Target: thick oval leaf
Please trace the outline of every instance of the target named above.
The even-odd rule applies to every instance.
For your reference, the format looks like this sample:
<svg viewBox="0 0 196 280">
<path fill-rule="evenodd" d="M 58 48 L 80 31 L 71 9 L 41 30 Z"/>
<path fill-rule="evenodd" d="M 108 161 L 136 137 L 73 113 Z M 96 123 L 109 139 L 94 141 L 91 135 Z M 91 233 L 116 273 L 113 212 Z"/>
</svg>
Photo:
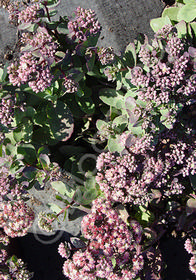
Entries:
<svg viewBox="0 0 196 280">
<path fill-rule="evenodd" d="M 116 138 L 114 138 L 110 137 L 108 140 L 108 148 L 110 152 L 117 152 L 121 153 L 124 149 L 124 147 L 120 142 L 119 136 L 118 134 Z"/>
<path fill-rule="evenodd" d="M 98 194 L 97 190 L 95 188 L 91 188 L 84 192 L 83 197 L 81 203 L 83 205 L 88 205 L 94 200 L 95 200 Z"/>
<path fill-rule="evenodd" d="M 177 16 L 178 21 L 184 20 L 185 22 L 189 22 L 193 21 L 196 17 L 196 1 L 193 5 L 193 3 L 185 5 L 181 8 Z"/>
<path fill-rule="evenodd" d="M 122 133 L 126 126 L 128 122 L 128 119 L 126 115 L 121 115 L 117 117 L 113 120 L 113 125 L 117 126 L 120 130 L 123 130 L 119 132 Z"/>
<path fill-rule="evenodd" d="M 192 188 L 195 190 L 196 190 L 196 175 L 189 175 L 190 180 Z"/>
<path fill-rule="evenodd" d="M 57 28 L 57 32 L 61 34 L 69 34 L 70 33 L 68 27 L 67 29 L 67 24 L 65 23 L 60 23 Z"/>
<path fill-rule="evenodd" d="M 162 14 L 162 17 L 168 16 L 170 19 L 170 20 L 174 21 L 178 21 L 177 19 L 177 15 L 180 9 L 181 8 L 175 7 L 168 7 L 170 8 L 165 8 Z"/>
<path fill-rule="evenodd" d="M 50 209 L 51 211 L 57 214 L 61 212 L 62 208 L 57 205 L 53 203 L 48 203 L 47 205 Z"/>
<path fill-rule="evenodd" d="M 103 89 L 102 88 L 99 92 L 99 98 L 106 104 L 110 106 L 116 107 L 115 106 L 116 104 L 115 97 L 119 96 L 118 95 L 115 89 L 107 88 Z"/>
<path fill-rule="evenodd" d="M 178 33 L 178 37 L 180 38 L 185 37 L 183 36 L 187 34 L 187 23 L 186 25 L 185 21 L 180 21 L 179 23 L 174 26 L 177 28 Z"/>
<path fill-rule="evenodd" d="M 31 121 L 25 118 L 26 119 L 23 119 L 21 123 L 18 124 L 17 128 L 13 131 L 13 135 L 14 139 L 16 142 L 20 142 L 24 140 L 26 142 L 30 142 L 33 134 L 33 125 Z"/>
<path fill-rule="evenodd" d="M 36 161 L 37 157 L 36 159 L 36 152 L 35 147 L 31 144 L 20 144 L 17 149 L 18 153 L 23 155 L 24 157 L 24 159 L 27 163 L 32 164 Z"/>
<path fill-rule="evenodd" d="M 159 30 L 164 26 L 168 24 L 172 25 L 171 24 L 171 22 L 168 16 L 165 16 L 163 19 L 162 17 L 153 19 L 150 21 L 150 25 L 154 32 L 157 32 Z"/>
<path fill-rule="evenodd" d="M 50 160 L 49 157 L 45 154 L 40 154 L 39 156 L 39 160 L 43 168 L 43 169 L 47 169 L 47 166 L 48 168 L 50 164 Z"/>
<path fill-rule="evenodd" d="M 97 120 L 96 125 L 98 130 L 102 131 L 109 128 L 109 124 L 106 122 L 102 120 Z"/>
<path fill-rule="evenodd" d="M 131 43 L 126 47 L 125 52 L 123 59 L 123 60 L 127 65 L 127 66 L 131 67 L 136 66 L 136 62 L 137 60 L 136 55 L 135 44 L 133 43 Z"/>
<path fill-rule="evenodd" d="M 191 24 L 190 22 L 191 32 L 190 31 L 191 35 L 193 33 L 194 37 L 196 37 L 196 22 L 192 22 Z"/>
<path fill-rule="evenodd" d="M 49 116 L 48 122 L 50 126 L 51 131 L 56 139 L 59 141 L 67 141 L 71 136 L 73 132 L 74 126 L 74 122 L 72 114 L 67 105 L 62 102 L 58 100 L 56 104 L 53 107 L 51 103 L 47 108 L 48 118 Z"/>
<path fill-rule="evenodd" d="M 50 183 L 53 189 L 54 189 L 58 192 L 63 195 L 67 195 L 65 196 L 72 198 L 75 192 L 73 189 L 61 181 L 54 181 Z"/>
</svg>

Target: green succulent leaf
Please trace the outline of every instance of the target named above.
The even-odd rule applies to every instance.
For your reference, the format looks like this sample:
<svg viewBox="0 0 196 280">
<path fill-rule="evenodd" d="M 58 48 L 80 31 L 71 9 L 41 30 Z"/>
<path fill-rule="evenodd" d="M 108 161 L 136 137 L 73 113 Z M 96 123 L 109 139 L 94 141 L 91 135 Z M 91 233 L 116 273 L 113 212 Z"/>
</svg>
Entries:
<svg viewBox="0 0 196 280">
<path fill-rule="evenodd" d="M 44 154 L 40 154 L 38 160 L 39 158 L 39 161 L 41 164 L 44 170 L 47 170 L 48 169 L 50 164 L 50 160 L 48 156 L 49 155 Z"/>
<path fill-rule="evenodd" d="M 151 20 L 150 23 L 150 25 L 154 32 L 156 32 L 164 26 L 168 24 L 172 25 L 171 24 L 171 22 L 168 16 L 167 15 L 164 17 L 156 18 Z"/>
<path fill-rule="evenodd" d="M 99 97 L 105 104 L 115 107 L 116 103 L 115 99 L 118 95 L 115 89 L 107 88 L 103 89 L 102 88 L 99 92 Z"/>
<path fill-rule="evenodd" d="M 131 43 L 126 47 L 124 56 L 123 58 L 123 62 L 126 63 L 127 66 L 132 67 L 136 66 L 137 59 L 136 55 L 135 44 L 133 43 Z"/>
<path fill-rule="evenodd" d="M 35 32 L 38 27 L 38 24 L 37 23 L 33 23 L 29 22 L 27 23 L 23 23 L 18 26 L 18 30 L 25 30 L 31 32 Z"/>
<path fill-rule="evenodd" d="M 176 21 L 176 22 L 178 21 L 177 16 L 180 9 L 179 7 L 168 7 L 170 8 L 165 8 L 162 14 L 162 17 L 168 16 L 171 21 Z"/>
<path fill-rule="evenodd" d="M 190 25 L 191 29 L 191 33 L 195 34 L 194 35 L 194 38 L 196 38 L 196 22 L 191 22 Z"/>
<path fill-rule="evenodd" d="M 67 24 L 63 22 L 64 23 L 60 23 L 57 28 L 57 32 L 61 34 L 65 34 L 68 35 L 69 33 L 69 29 L 67 28 Z"/>
<path fill-rule="evenodd" d="M 7 61 L 2 69 L 1 67 L 0 70 L 0 81 L 3 82 L 4 82 L 7 76 L 7 68 L 9 65 Z"/>
<path fill-rule="evenodd" d="M 192 198 L 188 199 L 187 203 L 187 207 L 194 212 L 196 212 L 196 199 Z"/>
<path fill-rule="evenodd" d="M 24 118 L 21 123 L 18 124 L 17 128 L 13 131 L 13 135 L 14 139 L 16 142 L 20 142 L 24 140 L 26 142 L 30 142 L 32 138 L 33 132 L 33 125 L 31 121 L 25 118 Z"/>
<path fill-rule="evenodd" d="M 29 164 L 32 164 L 36 162 L 36 160 L 37 160 L 35 147 L 31 144 L 20 144 L 17 149 L 17 151 L 18 153 L 23 155 L 24 157 L 25 162 Z"/>
<path fill-rule="evenodd" d="M 72 198 L 75 192 L 76 191 L 69 186 L 63 182 L 61 181 L 54 181 L 50 183 L 53 189 L 54 189 L 62 195 L 66 195 L 67 197 Z"/>
<path fill-rule="evenodd" d="M 57 214 L 61 212 L 62 208 L 56 204 L 54 203 L 47 203 L 47 205 L 50 209 L 51 211 Z"/>
<path fill-rule="evenodd" d="M 195 190 L 196 190 L 196 175 L 189 175 L 190 180 L 192 188 Z"/>
<path fill-rule="evenodd" d="M 195 0 L 183 0 L 184 4 L 195 4 Z"/>
<path fill-rule="evenodd" d="M 118 135 L 116 135 L 115 139 L 114 137 L 110 137 L 108 140 L 108 148 L 110 152 L 116 152 L 120 153 L 124 150 L 124 146 L 120 143 L 120 136 Z"/>
<path fill-rule="evenodd" d="M 48 121 L 51 131 L 55 139 L 59 141 L 67 141 L 71 136 L 73 132 L 74 126 L 74 122 L 72 114 L 66 104 L 61 101 L 58 100 L 56 104 L 53 107 L 52 104 L 48 105 L 47 109 Z"/>
<path fill-rule="evenodd" d="M 107 88 L 103 89 L 102 88 L 99 92 L 99 98 L 106 104 L 110 106 L 116 107 L 118 109 L 122 109 L 124 106 L 124 97 L 121 93 L 120 91 L 116 91 L 115 89 Z"/>
<path fill-rule="evenodd" d="M 184 37 L 187 33 L 187 26 L 185 22 L 186 21 L 181 20 L 183 21 L 181 21 L 177 24 L 175 26 L 177 29 L 178 33 L 178 37 L 180 38 Z"/>
<path fill-rule="evenodd" d="M 190 3 L 183 6 L 180 10 L 177 16 L 178 21 L 184 20 L 184 21 L 188 23 L 189 22 L 193 21 L 196 17 L 196 2 L 194 3 Z"/>
</svg>

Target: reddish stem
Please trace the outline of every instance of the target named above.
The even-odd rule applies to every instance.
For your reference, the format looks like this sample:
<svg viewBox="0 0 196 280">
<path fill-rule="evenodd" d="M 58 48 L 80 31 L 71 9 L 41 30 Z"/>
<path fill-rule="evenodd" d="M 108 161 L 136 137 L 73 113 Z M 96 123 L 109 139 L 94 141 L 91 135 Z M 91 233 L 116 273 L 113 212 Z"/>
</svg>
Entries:
<svg viewBox="0 0 196 280">
<path fill-rule="evenodd" d="M 50 23 L 51 21 L 51 17 L 50 19 L 49 11 L 47 7 L 47 2 L 46 1 L 42 3 L 44 6 L 46 10 L 47 16 Z"/>
</svg>

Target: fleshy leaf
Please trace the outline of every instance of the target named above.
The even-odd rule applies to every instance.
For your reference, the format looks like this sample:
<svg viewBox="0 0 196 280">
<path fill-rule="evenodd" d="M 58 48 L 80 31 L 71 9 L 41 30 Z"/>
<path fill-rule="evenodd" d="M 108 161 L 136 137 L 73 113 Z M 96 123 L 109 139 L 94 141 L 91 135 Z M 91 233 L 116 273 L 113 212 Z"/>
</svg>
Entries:
<svg viewBox="0 0 196 280">
<path fill-rule="evenodd" d="M 50 105 L 47 111 L 49 119 L 48 121 L 50 126 L 51 131 L 56 139 L 59 141 L 67 141 L 71 136 L 73 132 L 74 126 L 74 121 L 71 112 L 67 106 L 67 105 L 62 102 L 58 100 L 56 104 L 54 107 Z"/>
<path fill-rule="evenodd" d="M 171 24 L 171 22 L 168 16 L 163 17 L 165 18 L 162 17 L 153 19 L 150 21 L 150 25 L 154 32 L 156 32 L 162 28 L 164 26 L 168 24 L 172 25 Z"/>
<path fill-rule="evenodd" d="M 169 17 L 171 21 L 178 21 L 177 19 L 177 15 L 180 9 L 181 8 L 175 7 L 168 7 L 170 8 L 165 8 L 162 14 L 162 17 L 168 16 Z"/>
<path fill-rule="evenodd" d="M 178 21 L 184 20 L 184 21 L 188 23 L 189 22 L 193 21 L 196 17 L 196 2 L 194 3 L 192 3 L 184 5 L 180 10 L 177 16 Z"/>
<path fill-rule="evenodd" d="M 35 147 L 31 144 L 20 144 L 17 149 L 18 153 L 23 155 L 24 157 L 24 159 L 27 163 L 32 164 L 36 161 L 37 157 L 36 159 L 36 152 Z"/>
<path fill-rule="evenodd" d="M 47 166 L 48 168 L 50 164 L 50 160 L 49 157 L 45 154 L 40 154 L 39 156 L 39 160 L 43 168 L 43 169 L 47 169 Z"/>
</svg>

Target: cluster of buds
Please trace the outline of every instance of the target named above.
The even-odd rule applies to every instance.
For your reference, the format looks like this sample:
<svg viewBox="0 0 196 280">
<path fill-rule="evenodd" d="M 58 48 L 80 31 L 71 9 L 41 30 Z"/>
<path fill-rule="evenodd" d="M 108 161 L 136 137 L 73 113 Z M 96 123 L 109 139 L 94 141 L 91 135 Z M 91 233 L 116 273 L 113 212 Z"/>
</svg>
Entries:
<svg viewBox="0 0 196 280">
<path fill-rule="evenodd" d="M 6 247 L 9 243 L 9 238 L 7 234 L 2 230 L 0 230 L 0 279 L 3 280 L 19 280 L 23 279 L 24 280 L 28 280 L 32 278 L 32 274 L 27 270 L 25 265 L 23 261 L 15 256 L 10 257 L 8 254 L 7 248 Z"/>
<path fill-rule="evenodd" d="M 73 254 L 73 258 L 66 261 L 63 266 L 63 273 L 70 279 L 92 279 L 92 280 L 99 276 L 99 279 L 120 280 L 127 280 L 135 278 L 143 267 L 143 258 L 140 252 L 140 244 L 142 232 L 140 225 L 136 221 L 132 221 L 129 228 L 124 221 L 122 221 L 117 212 L 112 207 L 111 203 L 102 199 L 96 199 L 93 203 L 91 213 L 83 218 L 82 223 L 82 232 L 84 236 L 88 241 L 87 245 Z M 67 252 L 63 244 L 60 244 L 59 249 L 60 256 L 67 258 Z"/>
<path fill-rule="evenodd" d="M 68 93 L 76 93 L 78 90 L 78 85 L 79 87 L 78 83 L 73 80 L 73 79 L 65 77 L 65 80 L 63 84 L 65 88 L 65 92 Z"/>
<path fill-rule="evenodd" d="M 15 103 L 13 99 L 11 98 L 3 98 L 1 99 L 0 108 L 0 116 L 1 124 L 2 124 L 7 127 L 8 126 L 11 124 L 13 118 L 14 112 L 14 103 Z"/>
<path fill-rule="evenodd" d="M 190 238 L 188 238 L 185 242 L 184 246 L 186 250 L 189 254 L 192 254 L 192 256 L 189 263 L 189 267 L 190 271 L 196 275 L 196 239 L 192 237 Z"/>
<path fill-rule="evenodd" d="M 50 213 L 47 213 L 43 211 L 41 211 L 38 215 L 38 225 L 41 230 L 48 232 L 53 232 L 52 222 L 54 219 L 54 215 Z"/>
<path fill-rule="evenodd" d="M 101 27 L 97 19 L 96 18 L 95 12 L 90 9 L 89 10 L 78 7 L 75 11 L 73 16 L 68 23 L 68 27 L 70 32 L 71 38 L 74 40 L 79 40 L 79 42 L 81 42 L 86 41 L 89 36 L 93 36 L 100 32 L 101 28 Z"/>
<path fill-rule="evenodd" d="M 28 83 L 28 84 L 32 89 L 36 93 L 44 91 L 46 88 L 50 86 L 53 78 L 50 69 L 51 64 L 54 62 L 57 45 L 44 27 L 39 27 L 37 33 L 31 36 L 23 36 L 24 43 L 30 45 L 31 47 L 29 52 L 25 51 L 25 48 L 23 48 L 24 52 L 21 56 L 18 62 L 12 63 L 8 68 L 9 79 L 11 83 L 15 86 L 19 86 L 22 84 Z"/>
<path fill-rule="evenodd" d="M 122 155 L 117 155 L 109 152 L 100 154 L 97 159 L 97 164 L 96 166 L 98 171 L 96 179 L 107 199 L 112 201 L 124 203 L 131 203 L 139 205 L 144 204 L 150 200 L 150 195 L 151 189 L 159 189 L 164 197 L 168 197 L 172 195 L 181 194 L 185 188 L 184 184 L 185 182 L 184 178 L 187 176 L 196 174 L 196 167 L 195 152 L 196 142 L 194 139 L 184 135 L 182 139 L 173 131 L 169 131 L 160 135 L 158 143 L 151 145 L 151 137 L 144 136 L 140 139 L 135 140 L 126 145 L 127 149 L 126 153 Z"/>
<path fill-rule="evenodd" d="M 0 143 L 3 142 L 3 141 L 5 137 L 5 133 L 8 127 L 10 127 L 12 121 L 14 116 L 14 110 L 15 100 L 16 99 L 8 97 L 10 98 L 2 98 L 0 102 L 0 122 L 3 126 L 1 127 L 0 128 Z M 6 127 L 3 127 L 4 125 Z"/>
<path fill-rule="evenodd" d="M 32 210 L 26 204 L 23 200 L 17 200 L 19 201 L 14 201 L 0 202 L 0 224 L 3 228 L 6 234 L 12 238 L 26 235 L 28 230 L 32 225 L 34 218 L 34 214 Z"/>
<path fill-rule="evenodd" d="M 144 111 L 147 118 L 151 118 L 152 107 L 157 108 L 161 116 L 165 109 L 169 113 L 164 115 L 164 125 L 169 128 L 173 127 L 176 121 L 176 117 L 179 110 L 179 105 L 188 105 L 191 100 L 195 99 L 196 86 L 195 63 L 196 52 L 194 48 L 189 46 L 189 42 L 184 39 L 179 39 L 176 30 L 173 26 L 169 25 L 164 27 L 156 33 L 151 45 L 146 41 L 140 48 L 139 54 L 138 54 L 140 62 L 142 62 L 144 66 L 136 66 L 131 69 L 130 82 L 137 87 L 136 98 L 146 103 L 151 103 L 151 108 L 145 107 Z"/>
<path fill-rule="evenodd" d="M 9 1 L 9 2 L 5 7 L 7 10 L 9 14 L 9 19 L 11 24 L 17 25 L 21 23 L 29 23 L 34 22 L 38 20 L 38 15 L 40 11 L 40 7 L 39 3 L 42 1 L 31 1 L 31 3 L 30 4 L 25 1 L 15 0 L 13 1 Z"/>
<path fill-rule="evenodd" d="M 22 279 L 25 280 L 30 280 L 32 277 L 32 273 L 31 273 L 27 270 L 26 266 L 22 260 L 23 259 L 19 259 L 15 256 L 12 256 L 11 258 L 7 260 L 6 264 L 9 270 L 9 278 L 2 278 L 5 279 L 14 279 L 18 280 Z"/>
<path fill-rule="evenodd" d="M 22 43 L 24 44 L 31 45 L 32 47 L 32 51 L 36 51 L 36 54 L 40 53 L 41 56 L 46 59 L 50 59 L 49 64 L 52 64 L 54 59 L 57 47 L 57 45 L 53 40 L 53 39 L 48 33 L 47 29 L 44 27 L 39 27 L 34 35 L 31 35 L 25 32 L 22 38 Z"/>
<path fill-rule="evenodd" d="M 114 62 L 115 56 L 114 51 L 112 47 L 108 47 L 106 48 L 103 47 L 99 48 L 97 53 L 98 55 L 99 61 L 100 61 L 102 65 L 106 65 Z"/>
<path fill-rule="evenodd" d="M 0 230 L 0 244 L 4 244 L 2 245 L 7 246 L 8 245 L 10 241 L 8 236 L 2 231 L 4 230 Z"/>
<path fill-rule="evenodd" d="M 31 87 L 33 91 L 37 93 L 44 90 L 51 85 L 51 82 L 53 77 L 50 71 L 50 69 L 48 63 L 43 59 L 39 59 L 35 57 L 32 53 L 24 53 L 20 58 L 19 64 L 17 63 L 13 63 L 8 67 L 9 79 L 12 84 L 16 86 L 19 86 L 28 82 L 29 86 Z"/>
<path fill-rule="evenodd" d="M 34 23 L 38 18 L 38 11 L 40 10 L 40 6 L 39 3 L 36 3 L 30 6 L 27 6 L 26 9 L 25 9 L 18 13 L 18 22 L 21 23 L 27 23 L 32 22 Z"/>
<path fill-rule="evenodd" d="M 114 81 L 116 78 L 116 73 L 118 72 L 118 68 L 114 65 L 112 66 L 108 66 L 104 69 L 104 73 L 105 75 L 108 79 L 108 81 Z"/>
<path fill-rule="evenodd" d="M 5 158 L 1 158 L 1 162 L 0 160 L 2 166 L 0 168 L 0 202 L 6 201 L 9 200 L 21 199 L 23 195 L 24 189 L 24 185 L 18 183 L 16 179 L 13 175 L 14 174 L 10 174 L 9 169 L 6 165 L 6 161 L 9 160 L 7 161 L 11 160 L 11 157 L 7 157 L 7 159 Z"/>
</svg>

